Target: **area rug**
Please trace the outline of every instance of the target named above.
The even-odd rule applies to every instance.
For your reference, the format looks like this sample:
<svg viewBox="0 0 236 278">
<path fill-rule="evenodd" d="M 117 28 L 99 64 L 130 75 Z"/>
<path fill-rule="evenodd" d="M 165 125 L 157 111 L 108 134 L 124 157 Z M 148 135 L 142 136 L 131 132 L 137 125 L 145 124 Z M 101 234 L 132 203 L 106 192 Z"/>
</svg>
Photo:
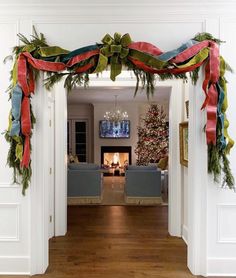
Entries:
<svg viewBox="0 0 236 278">
<path fill-rule="evenodd" d="M 125 200 L 124 191 L 125 177 L 115 176 L 105 176 L 107 177 L 103 177 L 103 194 L 102 201 L 101 205 L 126 205 Z"/>
</svg>

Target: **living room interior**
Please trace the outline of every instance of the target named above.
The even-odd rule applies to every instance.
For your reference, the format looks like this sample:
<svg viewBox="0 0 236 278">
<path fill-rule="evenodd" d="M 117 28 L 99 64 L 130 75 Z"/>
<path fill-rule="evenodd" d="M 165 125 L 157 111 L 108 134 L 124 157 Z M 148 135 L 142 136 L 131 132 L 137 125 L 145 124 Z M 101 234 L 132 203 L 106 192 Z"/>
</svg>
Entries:
<svg viewBox="0 0 236 278">
<path fill-rule="evenodd" d="M 68 205 L 92 205 L 96 204 L 105 205 L 168 205 L 168 138 L 169 104 L 171 88 L 167 86 L 156 87 L 153 95 L 147 96 L 144 90 L 139 90 L 134 96 L 135 86 L 90 86 L 86 88 L 76 88 L 69 93 L 67 99 L 68 120 L 67 133 L 68 175 Z M 152 127 L 144 127 L 144 118 L 154 121 L 155 128 L 160 125 L 159 137 L 155 139 Z M 154 157 L 149 149 L 154 147 L 159 154 Z M 140 141 L 140 130 L 142 126 L 145 138 Z M 156 114 L 150 114 L 150 107 L 155 107 Z M 147 158 L 143 159 L 145 149 Z M 151 144 L 148 148 L 148 141 L 152 140 Z"/>
</svg>

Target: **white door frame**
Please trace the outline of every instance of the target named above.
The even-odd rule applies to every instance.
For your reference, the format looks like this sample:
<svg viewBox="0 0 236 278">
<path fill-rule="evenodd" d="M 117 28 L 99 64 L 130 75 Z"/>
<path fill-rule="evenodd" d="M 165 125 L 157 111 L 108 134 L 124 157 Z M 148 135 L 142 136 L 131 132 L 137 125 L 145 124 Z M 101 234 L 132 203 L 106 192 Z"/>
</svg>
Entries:
<svg viewBox="0 0 236 278">
<path fill-rule="evenodd" d="M 47 139 L 45 126 L 48 122 L 45 122 L 45 110 L 48 106 L 47 93 L 42 85 L 42 80 L 38 87 L 34 102 L 36 111 L 36 116 L 38 120 L 34 132 L 34 139 L 33 143 L 34 153 L 33 157 L 34 165 L 33 169 L 34 173 L 31 195 L 32 208 L 31 212 L 32 218 L 32 235 L 36 235 L 39 240 L 31 240 L 32 259 L 31 266 L 31 274 L 40 273 L 44 273 L 48 265 L 48 228 L 49 224 L 48 211 L 48 186 L 45 178 L 49 172 L 48 162 L 46 160 L 47 155 L 42 151 L 47 145 Z M 183 89 L 184 83 L 181 81 L 160 81 L 158 86 L 166 86 L 171 87 L 169 123 L 170 134 L 169 149 L 169 219 L 168 230 L 171 236 L 181 236 L 181 207 L 182 203 L 181 198 L 181 167 L 179 163 L 179 137 L 178 130 L 179 124 L 182 120 L 182 107 Z M 55 219 L 55 236 L 62 236 L 66 234 L 67 230 L 67 99 L 66 92 L 62 81 L 54 87 L 55 107 Z M 136 81 L 128 74 L 124 72 L 115 83 L 110 80 L 108 73 L 99 78 L 91 77 L 90 86 L 135 86 Z M 34 204 L 41 204 L 39 208 L 34 210 Z M 41 229 L 37 230 L 38 226 Z"/>
</svg>

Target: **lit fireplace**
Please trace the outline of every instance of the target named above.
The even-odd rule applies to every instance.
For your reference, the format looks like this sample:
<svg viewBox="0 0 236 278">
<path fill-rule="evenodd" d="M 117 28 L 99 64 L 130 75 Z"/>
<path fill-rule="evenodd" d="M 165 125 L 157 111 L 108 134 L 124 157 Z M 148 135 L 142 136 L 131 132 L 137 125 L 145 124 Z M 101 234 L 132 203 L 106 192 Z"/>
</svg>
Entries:
<svg viewBox="0 0 236 278">
<path fill-rule="evenodd" d="M 103 158 L 103 162 L 102 164 L 106 167 L 123 167 L 128 165 L 129 163 L 129 153 L 121 153 L 117 152 L 115 153 L 104 153 Z"/>
<path fill-rule="evenodd" d="M 105 168 L 123 168 L 128 165 L 131 164 L 131 147 L 129 146 L 102 146 L 101 149 L 101 165 Z"/>
</svg>

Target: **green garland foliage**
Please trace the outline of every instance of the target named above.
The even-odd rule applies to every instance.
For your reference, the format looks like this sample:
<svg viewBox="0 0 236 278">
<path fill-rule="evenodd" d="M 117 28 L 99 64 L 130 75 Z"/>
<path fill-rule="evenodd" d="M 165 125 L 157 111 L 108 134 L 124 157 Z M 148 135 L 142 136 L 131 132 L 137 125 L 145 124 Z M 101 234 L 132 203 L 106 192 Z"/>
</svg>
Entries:
<svg viewBox="0 0 236 278">
<path fill-rule="evenodd" d="M 206 32 L 201 32 L 203 33 L 198 33 L 193 39 L 200 42 L 206 40 L 210 40 L 216 42 L 218 44 L 220 44 L 224 42 L 224 41 L 221 40 L 216 38 L 211 34 Z"/>
<path fill-rule="evenodd" d="M 13 183 L 22 184 L 22 194 L 25 195 L 26 190 L 29 186 L 32 174 L 31 163 L 30 164 L 28 169 L 24 168 L 21 168 L 20 162 L 21 158 L 18 154 L 18 147 L 24 145 L 24 136 L 13 136 L 13 137 L 9 135 L 9 131 L 5 131 L 5 139 L 9 144 L 10 146 L 7 158 L 7 163 L 11 169 L 12 167 L 13 169 Z M 32 109 L 32 105 L 31 108 L 31 117 L 32 129 L 33 129 L 36 122 Z"/>
<path fill-rule="evenodd" d="M 113 39 L 117 49 L 123 40 L 123 57 L 122 52 L 117 56 L 111 57 L 107 55 L 107 65 L 112 67 L 112 74 L 111 79 L 114 80 L 116 75 L 121 71 L 122 66 L 133 72 L 136 78 L 136 86 L 134 96 L 135 97 L 140 87 L 146 89 L 147 99 L 154 94 L 155 84 L 157 80 L 176 79 L 181 79 L 185 81 L 188 79 L 187 74 L 173 74 L 169 73 L 161 74 L 152 74 L 136 67 L 127 57 L 128 51 L 125 41 L 121 37 Z M 95 71 L 98 61 L 98 57 L 92 57 L 83 61 L 62 72 L 46 72 L 47 76 L 43 83 L 47 90 L 51 90 L 55 84 L 64 79 L 64 86 L 68 92 L 78 86 L 83 86 L 87 87 L 89 84 L 89 74 Z M 60 55 L 48 58 L 43 58 L 40 54 L 40 48 L 49 46 L 46 39 L 42 33 L 38 34 L 33 27 L 33 34 L 29 40 L 21 34 L 18 35 L 22 44 L 13 48 L 12 55 L 6 57 L 5 61 L 10 60 L 14 61 L 14 66 L 10 74 L 10 85 L 7 90 L 11 100 L 12 91 L 16 82 L 16 72 L 15 68 L 17 64 L 17 60 L 21 52 L 29 52 L 34 58 L 43 59 L 54 62 L 60 62 L 61 58 Z M 222 130 L 218 124 L 217 129 L 218 137 L 216 146 L 212 145 L 208 145 L 208 171 L 214 175 L 215 181 L 219 181 L 220 176 L 223 171 L 224 174 L 223 186 L 227 186 L 234 189 L 234 179 L 232 175 L 227 156 L 226 150 L 222 149 L 219 139 L 221 135 Z M 21 158 L 19 155 L 20 151 L 24 144 L 24 135 L 11 137 L 8 129 L 5 133 L 5 137 L 10 146 L 7 161 L 8 165 L 13 169 L 14 174 L 13 181 L 17 183 L 21 183 L 23 187 L 22 191 L 24 195 L 29 185 L 32 173 L 31 164 L 28 169 L 22 169 L 20 164 Z M 202 33 L 196 35 L 193 39 L 200 42 L 206 40 L 211 40 L 219 44 L 223 41 L 215 38 L 210 33 Z M 190 78 L 195 85 L 199 77 L 199 67 L 190 73 Z M 76 69 L 89 64 L 94 65 L 85 73 L 77 73 Z M 40 71 L 28 65 L 32 70 L 35 81 L 38 78 Z M 108 48 L 106 44 L 97 45 L 105 56 Z M 31 115 L 32 129 L 36 121 L 31 108 Z M 231 67 L 225 62 L 225 70 L 233 72 Z M 110 40 L 114 38 L 107 35 L 105 38 Z M 117 64 L 111 63 L 116 57 Z M 124 39 L 129 39 L 126 35 Z M 68 52 L 64 50 L 66 54 Z"/>
<path fill-rule="evenodd" d="M 222 187 L 226 187 L 227 186 L 231 189 L 235 189 L 234 183 L 235 184 L 233 175 L 232 174 L 226 152 L 223 150 L 219 150 L 218 146 L 214 146 L 212 144 L 208 146 L 208 172 L 214 176 L 214 181 L 219 183 L 220 182 L 221 172 L 225 173 L 224 174 L 222 185 Z"/>
</svg>

